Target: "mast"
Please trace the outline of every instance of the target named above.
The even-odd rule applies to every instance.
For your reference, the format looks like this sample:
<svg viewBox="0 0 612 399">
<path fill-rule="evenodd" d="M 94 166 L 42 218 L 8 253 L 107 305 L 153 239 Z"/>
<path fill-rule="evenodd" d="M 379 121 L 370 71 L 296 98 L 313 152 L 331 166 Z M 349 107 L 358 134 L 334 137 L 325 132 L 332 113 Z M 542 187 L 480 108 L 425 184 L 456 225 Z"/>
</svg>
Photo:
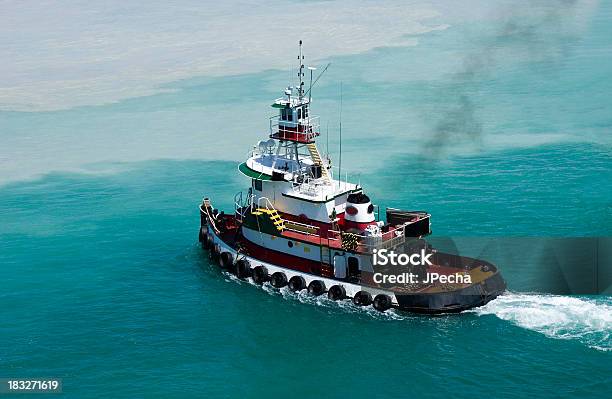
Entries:
<svg viewBox="0 0 612 399">
<path fill-rule="evenodd" d="M 288 87 L 284 93 L 287 97 L 276 99 L 272 106 L 278 110 L 278 114 L 270 119 L 270 139 L 278 140 L 279 146 L 284 148 L 295 169 L 291 171 L 293 178 L 299 175 L 303 178 L 311 176 L 314 180 L 324 178 L 325 185 L 331 185 L 330 172 L 327 167 L 330 161 L 325 162 L 316 144 L 316 139 L 320 134 L 319 117 L 311 114 L 309 106 L 312 99 L 311 91 L 314 86 L 329 66 L 329 62 L 315 79 L 314 74 L 316 67 L 308 67 L 310 74 L 310 87 L 305 91 L 305 59 L 302 47 L 303 43 L 300 39 L 299 44 L 297 76 L 299 82 L 293 87 Z M 304 162 L 308 157 L 309 153 L 311 162 Z M 308 149 L 308 154 L 300 152 Z M 276 166 L 276 161 L 273 161 L 273 166 Z M 301 154 L 306 157 L 300 159 Z"/>
<path fill-rule="evenodd" d="M 298 62 L 299 60 L 298 79 L 299 85 L 298 92 L 299 98 L 301 101 L 304 95 L 304 84 L 303 80 L 304 74 L 304 62 L 303 64 L 304 57 L 302 53 L 302 40 L 300 40 L 299 43 L 299 49 Z"/>
<path fill-rule="evenodd" d="M 342 160 L 342 111 L 343 99 L 342 86 L 342 82 L 340 82 L 340 102 L 339 123 L 339 173 L 338 179 L 339 183 L 341 182 L 342 178 L 341 172 Z"/>
</svg>

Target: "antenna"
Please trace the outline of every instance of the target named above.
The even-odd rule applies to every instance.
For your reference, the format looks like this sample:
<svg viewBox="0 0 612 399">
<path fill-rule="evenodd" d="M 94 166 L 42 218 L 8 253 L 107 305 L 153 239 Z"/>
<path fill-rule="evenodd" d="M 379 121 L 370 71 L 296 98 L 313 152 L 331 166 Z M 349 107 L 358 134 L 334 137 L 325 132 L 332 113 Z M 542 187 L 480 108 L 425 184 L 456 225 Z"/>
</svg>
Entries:
<svg viewBox="0 0 612 399">
<path fill-rule="evenodd" d="M 292 81 L 294 72 L 293 68 L 293 64 L 291 61 L 289 64 L 289 77 L 288 84 L 287 88 L 292 87 Z"/>
<path fill-rule="evenodd" d="M 342 80 L 340 83 L 340 102 L 339 123 L 339 175 L 338 177 L 340 183 L 342 178 L 341 172 L 342 160 L 342 107 L 343 101 L 342 84 Z"/>
<path fill-rule="evenodd" d="M 299 98 L 302 99 L 304 95 L 304 84 L 303 80 L 304 74 L 303 68 L 304 70 L 304 65 L 303 63 L 304 57 L 302 54 L 302 40 L 300 40 L 299 43 L 299 53 L 298 57 L 299 65 L 298 77 L 299 87 L 298 94 L 299 92 Z"/>
<path fill-rule="evenodd" d="M 326 134 L 326 155 L 329 165 L 329 121 L 327 121 Z"/>
<path fill-rule="evenodd" d="M 322 71 L 317 77 L 311 84 L 311 86 L 305 94 L 309 94 L 312 88 L 312 86 L 316 85 L 316 84 L 321 77 L 327 70 L 331 64 L 332 63 L 328 63 Z"/>
<path fill-rule="evenodd" d="M 310 86 L 308 90 L 308 97 L 309 95 L 308 101 L 309 105 L 311 101 L 311 96 L 313 81 L 312 76 L 313 78 L 313 71 L 316 70 L 316 67 L 309 66 L 308 69 L 310 72 Z"/>
</svg>

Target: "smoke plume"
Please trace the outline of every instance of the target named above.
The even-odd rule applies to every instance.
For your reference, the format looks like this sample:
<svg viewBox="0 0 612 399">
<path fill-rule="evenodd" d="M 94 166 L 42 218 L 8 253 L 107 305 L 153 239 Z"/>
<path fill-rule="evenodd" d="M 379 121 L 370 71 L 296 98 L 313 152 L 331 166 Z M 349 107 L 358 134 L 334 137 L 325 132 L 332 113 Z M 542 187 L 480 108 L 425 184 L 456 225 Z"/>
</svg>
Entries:
<svg viewBox="0 0 612 399">
<path fill-rule="evenodd" d="M 499 26 L 492 35 L 484 37 L 472 34 L 464 38 L 475 42 L 477 50 L 466 53 L 461 63 L 461 69 L 450 77 L 449 81 L 440 88 L 436 96 L 437 104 L 425 144 L 424 153 L 434 158 L 449 154 L 453 146 L 467 143 L 477 148 L 481 146 L 483 137 L 487 133 L 479 114 L 483 85 L 496 77 L 496 70 L 503 63 L 521 63 L 545 65 L 547 67 L 538 69 L 548 74 L 554 71 L 556 65 L 569 55 L 573 41 L 579 37 L 580 32 L 588 22 L 588 12 L 594 5 L 592 1 L 578 0 L 532 0 L 515 4 L 496 11 Z"/>
</svg>

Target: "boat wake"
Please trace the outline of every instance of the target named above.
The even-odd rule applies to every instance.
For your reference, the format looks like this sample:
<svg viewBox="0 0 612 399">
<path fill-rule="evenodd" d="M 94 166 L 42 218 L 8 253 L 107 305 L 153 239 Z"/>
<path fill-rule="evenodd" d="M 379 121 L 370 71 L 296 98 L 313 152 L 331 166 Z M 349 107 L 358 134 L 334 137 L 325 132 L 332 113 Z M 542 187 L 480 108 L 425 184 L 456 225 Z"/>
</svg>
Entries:
<svg viewBox="0 0 612 399">
<path fill-rule="evenodd" d="M 281 296 L 285 299 L 298 301 L 302 303 L 323 307 L 331 310 L 335 309 L 340 310 L 345 312 L 363 314 L 382 320 L 405 320 L 417 317 L 410 314 L 399 312 L 394 309 L 390 309 L 384 312 L 377 311 L 372 305 L 362 307 L 354 305 L 351 299 L 347 299 L 336 301 L 329 299 L 326 294 L 316 297 L 309 294 L 304 290 L 297 292 L 291 291 L 287 286 L 280 289 L 275 288 L 267 282 L 260 286 L 252 281 L 250 278 L 245 280 L 241 279 L 230 273 L 224 272 L 227 281 L 249 284 L 262 289 L 268 294 Z"/>
<path fill-rule="evenodd" d="M 508 321 L 520 327 L 541 333 L 548 337 L 556 339 L 576 340 L 596 350 L 607 352 L 612 351 L 612 297 L 604 296 L 598 298 L 588 297 L 577 297 L 507 292 L 484 306 L 463 312 L 464 313 L 473 313 L 479 316 L 493 315 L 504 321 Z M 271 295 L 279 295 L 286 299 L 351 313 L 363 314 L 382 320 L 413 320 L 423 317 L 391 309 L 382 313 L 376 310 L 372 306 L 362 307 L 354 305 L 350 299 L 335 301 L 328 299 L 326 295 L 315 297 L 304 291 L 296 293 L 285 287 L 279 290 L 266 283 L 261 287 L 250 280 L 242 280 L 229 273 L 224 273 L 229 281 L 249 284 L 261 288 Z"/>
<path fill-rule="evenodd" d="M 603 351 L 612 351 L 612 297 L 606 296 L 598 298 L 515 293 L 508 292 L 484 306 L 468 311 L 480 316 L 493 315 L 503 320 L 508 321 L 520 327 L 541 333 L 551 338 L 559 339 L 576 340 L 591 348 Z"/>
</svg>

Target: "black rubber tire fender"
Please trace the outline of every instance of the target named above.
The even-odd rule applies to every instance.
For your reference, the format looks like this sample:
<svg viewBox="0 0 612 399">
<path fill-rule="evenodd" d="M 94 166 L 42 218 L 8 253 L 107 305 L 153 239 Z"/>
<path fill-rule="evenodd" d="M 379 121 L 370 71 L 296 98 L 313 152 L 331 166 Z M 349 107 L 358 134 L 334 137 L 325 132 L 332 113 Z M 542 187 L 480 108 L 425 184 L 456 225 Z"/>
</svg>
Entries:
<svg viewBox="0 0 612 399">
<path fill-rule="evenodd" d="M 251 270 L 249 261 L 243 258 L 237 261 L 235 267 L 235 273 L 237 277 L 241 279 L 246 278 L 251 276 Z"/>
<path fill-rule="evenodd" d="M 276 272 L 271 275 L 270 280 L 271 285 L 275 288 L 279 289 L 287 285 L 288 282 L 285 274 L 281 272 Z"/>
<path fill-rule="evenodd" d="M 388 295 L 384 294 L 377 294 L 373 301 L 373 307 L 377 310 L 381 312 L 384 312 L 392 307 L 392 303 L 391 299 Z"/>
<path fill-rule="evenodd" d="M 209 250 L 213 248 L 215 244 L 214 245 L 214 240 L 211 234 L 206 234 L 206 241 L 202 243 L 203 248 Z"/>
<path fill-rule="evenodd" d="M 323 281 L 319 280 L 314 280 L 309 283 L 308 288 L 308 293 L 311 295 L 315 296 L 319 296 L 325 293 L 326 289 L 325 284 Z"/>
<path fill-rule="evenodd" d="M 356 293 L 352 300 L 353 303 L 358 306 L 367 306 L 371 304 L 372 302 L 372 297 L 370 293 L 362 290 Z"/>
<path fill-rule="evenodd" d="M 214 263 L 218 262 L 220 255 L 221 249 L 219 245 L 218 244 L 214 244 L 211 248 L 209 252 L 209 257 Z"/>
<path fill-rule="evenodd" d="M 233 261 L 233 255 L 229 252 L 222 252 L 220 255 L 219 260 L 219 264 L 222 269 L 231 270 L 233 267 L 234 262 Z"/>
<path fill-rule="evenodd" d="M 294 292 L 302 291 L 305 287 L 306 289 L 306 284 L 305 279 L 301 276 L 294 276 L 290 278 L 288 285 L 290 290 Z"/>
<path fill-rule="evenodd" d="M 346 291 L 344 287 L 340 285 L 334 285 L 328 289 L 328 298 L 335 301 L 340 300 L 346 298 Z"/>
<path fill-rule="evenodd" d="M 269 279 L 267 268 L 264 266 L 260 265 L 255 267 L 252 272 L 252 278 L 255 283 L 259 285 L 261 285 Z"/>
</svg>

